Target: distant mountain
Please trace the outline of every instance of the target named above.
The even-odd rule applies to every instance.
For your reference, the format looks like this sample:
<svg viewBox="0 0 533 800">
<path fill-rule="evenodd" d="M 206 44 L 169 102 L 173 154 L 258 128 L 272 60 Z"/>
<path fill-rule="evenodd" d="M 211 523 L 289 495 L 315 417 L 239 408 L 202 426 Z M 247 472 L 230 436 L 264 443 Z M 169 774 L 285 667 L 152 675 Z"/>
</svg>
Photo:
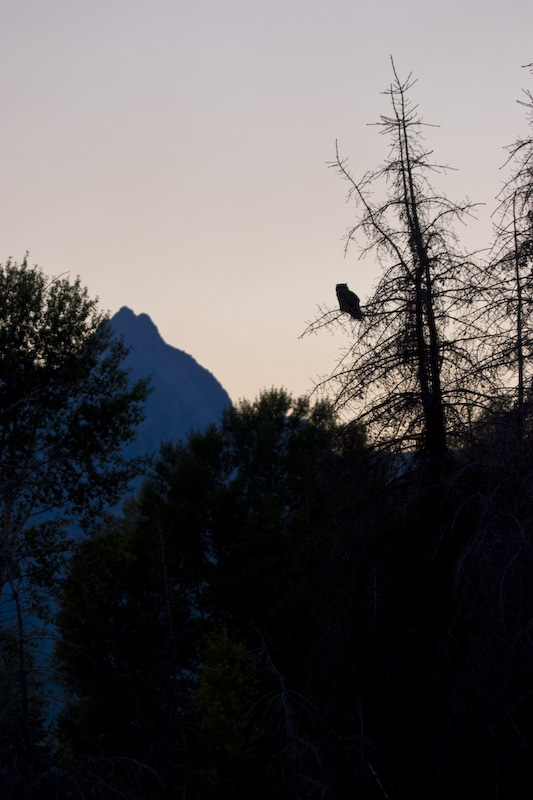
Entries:
<svg viewBox="0 0 533 800">
<path fill-rule="evenodd" d="M 199 364 L 188 354 L 167 344 L 160 335 L 157 328 L 148 315 L 144 313 L 137 315 L 127 307 L 122 307 L 110 320 L 111 324 L 130 350 L 125 363 L 130 370 L 133 379 L 150 377 L 152 389 L 146 404 L 146 419 L 139 427 L 138 437 L 134 445 L 128 447 L 128 454 L 133 455 L 157 452 L 161 441 L 185 439 L 192 429 L 201 429 L 219 421 L 223 409 L 231 405 L 230 397 L 213 375 Z"/>
</svg>

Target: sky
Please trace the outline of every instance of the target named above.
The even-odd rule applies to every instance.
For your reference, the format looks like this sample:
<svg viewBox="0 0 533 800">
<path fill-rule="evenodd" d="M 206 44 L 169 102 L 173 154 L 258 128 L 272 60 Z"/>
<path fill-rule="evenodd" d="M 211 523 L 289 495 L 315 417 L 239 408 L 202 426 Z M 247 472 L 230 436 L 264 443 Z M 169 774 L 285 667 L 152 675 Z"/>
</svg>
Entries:
<svg viewBox="0 0 533 800">
<path fill-rule="evenodd" d="M 473 222 L 458 232 L 467 249 L 487 248 L 491 240 L 491 217 L 504 177 L 505 146 L 528 131 L 524 109 L 516 102 L 533 83 L 533 76 L 521 66 L 533 62 L 533 3 L 529 0 L 404 0 L 16 0 L 0 0 L 0 187 L 0 260 L 29 258 L 51 276 L 76 276 L 112 315 L 122 306 L 150 315 L 166 342 L 189 353 L 221 382 L 233 400 L 252 399 L 264 388 L 284 387 L 296 395 L 306 394 L 332 370 L 348 341 L 341 333 L 299 337 L 321 306 L 336 307 L 335 283 L 346 282 L 364 301 L 379 278 L 379 266 L 371 259 L 360 260 L 357 247 L 344 256 L 344 235 L 355 219 L 356 209 L 346 201 L 346 185 L 326 165 L 334 159 L 336 139 L 355 178 L 383 163 L 388 153 L 387 143 L 372 124 L 389 111 L 385 92 L 392 81 L 391 54 L 401 79 L 412 73 L 417 80 L 411 95 L 425 121 L 440 127 L 426 129 L 426 141 L 438 161 L 455 169 L 435 179 L 435 186 L 452 200 L 482 203 Z"/>
</svg>

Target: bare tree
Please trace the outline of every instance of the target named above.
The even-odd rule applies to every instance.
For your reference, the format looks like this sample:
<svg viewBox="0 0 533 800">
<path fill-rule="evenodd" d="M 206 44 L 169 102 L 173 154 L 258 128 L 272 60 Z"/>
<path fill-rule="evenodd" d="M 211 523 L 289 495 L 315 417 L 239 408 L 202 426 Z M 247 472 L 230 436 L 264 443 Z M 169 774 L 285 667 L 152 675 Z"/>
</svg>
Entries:
<svg viewBox="0 0 533 800">
<path fill-rule="evenodd" d="M 372 297 L 362 307 L 362 320 L 353 321 L 341 313 L 328 311 L 308 326 L 305 334 L 337 323 L 347 328 L 353 339 L 334 371 L 320 386 L 333 392 L 338 407 L 356 414 L 378 446 L 424 453 L 434 465 L 440 463 L 455 437 L 464 436 L 477 406 L 484 403 L 485 389 L 481 369 L 483 342 L 477 322 L 478 267 L 473 257 L 460 251 L 453 225 L 473 210 L 470 201 L 458 206 L 433 190 L 429 177 L 447 168 L 433 162 L 432 153 L 425 148 L 422 135 L 424 124 L 408 95 L 414 83 L 409 75 L 406 81 L 400 81 L 393 62 L 394 79 L 386 94 L 390 99 L 393 113 L 380 119 L 381 133 L 390 137 L 391 147 L 384 165 L 356 180 L 338 150 L 332 166 L 349 185 L 348 199 L 354 199 L 359 215 L 346 235 L 346 249 L 361 236 L 365 242 L 361 255 L 374 254 L 383 272 Z M 379 183 L 386 183 L 386 199 L 374 200 L 374 193 Z"/>
<path fill-rule="evenodd" d="M 512 411 L 514 433 L 519 449 L 523 446 L 526 408 L 533 400 L 533 372 L 529 366 L 533 352 L 533 280 L 532 276 L 533 256 L 533 94 L 528 90 L 524 90 L 525 100 L 517 101 L 526 108 L 530 131 L 530 135 L 517 140 L 507 148 L 509 154 L 505 166 L 510 166 L 513 172 L 499 195 L 500 204 L 497 210 L 496 238 L 493 262 L 491 266 L 493 291 L 486 307 L 496 306 L 500 311 L 494 327 L 493 356 L 495 369 L 501 373 L 503 384 L 508 388 L 507 395 Z"/>
</svg>

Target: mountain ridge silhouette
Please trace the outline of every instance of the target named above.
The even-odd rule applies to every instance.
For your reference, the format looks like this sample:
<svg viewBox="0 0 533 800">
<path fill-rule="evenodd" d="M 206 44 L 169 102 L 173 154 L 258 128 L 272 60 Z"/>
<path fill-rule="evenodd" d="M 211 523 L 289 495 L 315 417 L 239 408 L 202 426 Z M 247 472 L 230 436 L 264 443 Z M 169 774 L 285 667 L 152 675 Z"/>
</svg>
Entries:
<svg viewBox="0 0 533 800">
<path fill-rule="evenodd" d="M 124 305 L 109 321 L 130 351 L 123 365 L 130 370 L 132 380 L 149 377 L 152 389 L 145 406 L 146 418 L 139 426 L 136 441 L 127 447 L 127 454 L 131 456 L 158 452 L 161 441 L 177 441 L 186 439 L 191 430 L 200 430 L 219 421 L 223 410 L 231 404 L 231 399 L 220 383 L 211 372 L 202 366 L 189 354 L 165 342 L 149 315 L 145 313 L 136 314 Z"/>
</svg>

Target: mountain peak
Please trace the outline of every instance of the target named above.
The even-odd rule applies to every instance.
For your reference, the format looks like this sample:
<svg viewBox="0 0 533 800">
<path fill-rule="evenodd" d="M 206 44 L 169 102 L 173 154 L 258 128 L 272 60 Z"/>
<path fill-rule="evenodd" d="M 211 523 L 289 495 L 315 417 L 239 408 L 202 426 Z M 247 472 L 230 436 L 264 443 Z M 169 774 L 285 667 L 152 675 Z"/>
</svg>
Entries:
<svg viewBox="0 0 533 800">
<path fill-rule="evenodd" d="M 140 425 L 136 444 L 131 449 L 131 455 L 158 451 L 161 441 L 177 441 L 186 437 L 192 429 L 201 429 L 220 420 L 223 409 L 231 405 L 231 400 L 221 385 L 209 371 L 197 363 L 192 356 L 166 343 L 148 314 L 142 313 L 137 315 L 125 305 L 109 320 L 117 334 L 122 336 L 129 353 L 125 361 L 125 366 L 130 369 L 132 379 L 149 378 L 153 390 L 147 399 L 145 421 Z"/>
<path fill-rule="evenodd" d="M 127 306 L 123 306 L 110 320 L 112 325 L 117 332 L 128 338 L 132 335 L 156 338 L 164 341 L 160 335 L 158 329 L 148 314 L 144 313 L 137 315 Z"/>
</svg>

